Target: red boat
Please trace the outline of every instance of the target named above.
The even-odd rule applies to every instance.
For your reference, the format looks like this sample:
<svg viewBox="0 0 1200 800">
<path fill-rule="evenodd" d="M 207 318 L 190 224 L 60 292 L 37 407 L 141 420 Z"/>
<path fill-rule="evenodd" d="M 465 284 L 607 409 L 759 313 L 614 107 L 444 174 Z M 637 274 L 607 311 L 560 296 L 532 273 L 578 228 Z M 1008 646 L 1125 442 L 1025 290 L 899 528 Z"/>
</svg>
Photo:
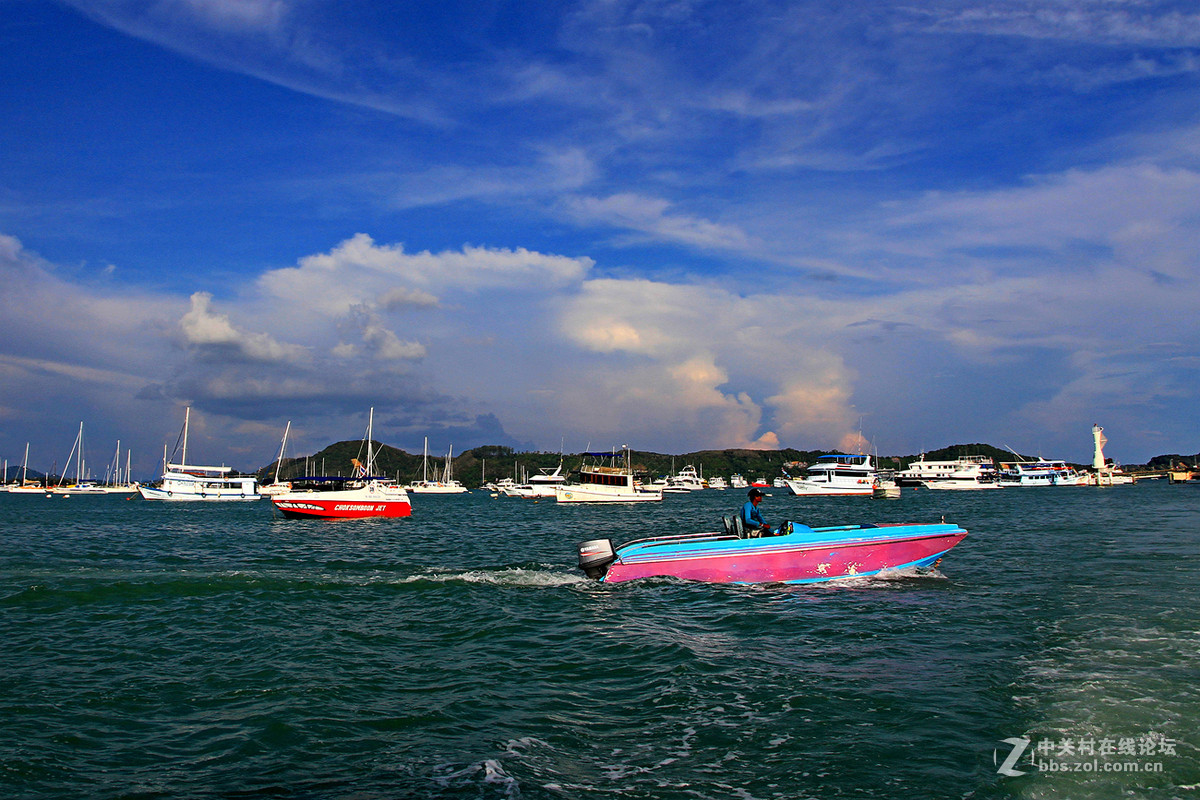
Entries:
<svg viewBox="0 0 1200 800">
<path fill-rule="evenodd" d="M 399 484 L 382 477 L 371 475 L 374 459 L 372 436 L 373 407 L 370 412 L 365 444 L 367 458 L 365 464 L 356 459 L 351 460 L 356 475 L 352 478 L 324 478 L 295 482 L 304 487 L 271 497 L 272 503 L 287 518 L 355 519 L 377 517 L 405 517 L 411 515 L 411 504 L 406 490 Z"/>
<path fill-rule="evenodd" d="M 373 478 L 365 481 L 346 481 L 343 488 L 320 488 L 294 490 L 271 498 L 274 505 L 286 518 L 326 518 L 349 519 L 376 517 L 405 517 L 411 515 L 411 504 L 404 488 L 397 484 Z"/>
</svg>

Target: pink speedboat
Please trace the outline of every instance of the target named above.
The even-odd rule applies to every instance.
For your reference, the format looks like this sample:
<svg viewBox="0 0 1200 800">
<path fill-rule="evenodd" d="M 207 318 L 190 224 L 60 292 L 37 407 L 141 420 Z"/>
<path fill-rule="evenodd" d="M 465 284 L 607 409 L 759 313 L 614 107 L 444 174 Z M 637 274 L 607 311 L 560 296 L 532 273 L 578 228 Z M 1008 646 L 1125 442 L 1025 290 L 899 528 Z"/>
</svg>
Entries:
<svg viewBox="0 0 1200 800">
<path fill-rule="evenodd" d="M 951 523 L 881 523 L 813 528 L 796 523 L 785 523 L 778 535 L 749 538 L 737 524 L 737 519 L 726 519 L 724 532 L 662 536 L 631 541 L 614 549 L 610 539 L 593 540 L 579 544 L 579 566 L 588 576 L 608 583 L 655 576 L 671 576 L 683 579 L 719 583 L 806 583 L 873 575 L 883 571 L 910 568 L 930 568 L 967 535 L 967 531 Z"/>
</svg>

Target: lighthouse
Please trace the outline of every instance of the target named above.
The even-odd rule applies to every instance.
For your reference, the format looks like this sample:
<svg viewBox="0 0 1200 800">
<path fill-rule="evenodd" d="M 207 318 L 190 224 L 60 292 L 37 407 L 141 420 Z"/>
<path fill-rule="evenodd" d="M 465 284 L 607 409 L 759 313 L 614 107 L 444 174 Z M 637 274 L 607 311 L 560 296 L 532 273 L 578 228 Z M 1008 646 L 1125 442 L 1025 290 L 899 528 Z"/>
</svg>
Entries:
<svg viewBox="0 0 1200 800">
<path fill-rule="evenodd" d="M 1092 428 L 1094 443 L 1093 468 L 1099 472 L 1104 470 L 1106 464 L 1103 452 L 1103 445 L 1107 443 L 1107 439 L 1103 436 L 1103 428 L 1095 423 Z"/>
</svg>

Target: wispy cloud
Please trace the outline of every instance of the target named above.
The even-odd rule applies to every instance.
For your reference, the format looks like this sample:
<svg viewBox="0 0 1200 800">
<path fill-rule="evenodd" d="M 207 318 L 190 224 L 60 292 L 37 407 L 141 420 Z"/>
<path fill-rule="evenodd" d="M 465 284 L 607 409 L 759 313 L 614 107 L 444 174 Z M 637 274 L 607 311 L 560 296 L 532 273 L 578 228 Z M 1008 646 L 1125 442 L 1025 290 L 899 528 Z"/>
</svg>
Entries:
<svg viewBox="0 0 1200 800">
<path fill-rule="evenodd" d="M 670 201 L 629 193 L 624 193 L 603 198 L 589 197 L 572 198 L 566 202 L 568 211 L 579 223 L 603 225 L 644 235 L 636 238 L 673 242 L 693 247 L 735 250 L 746 249 L 751 245 L 751 239 L 735 226 L 719 224 L 693 215 L 672 212 Z"/>
</svg>

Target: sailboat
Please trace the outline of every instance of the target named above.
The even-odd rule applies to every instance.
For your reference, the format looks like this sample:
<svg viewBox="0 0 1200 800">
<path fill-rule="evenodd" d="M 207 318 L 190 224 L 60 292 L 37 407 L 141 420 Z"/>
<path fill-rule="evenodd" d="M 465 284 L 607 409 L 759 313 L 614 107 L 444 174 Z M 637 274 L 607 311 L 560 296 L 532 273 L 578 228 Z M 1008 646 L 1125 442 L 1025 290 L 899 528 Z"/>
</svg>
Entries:
<svg viewBox="0 0 1200 800">
<path fill-rule="evenodd" d="M 63 485 L 61 476 L 58 484 L 51 489 L 52 493 L 63 495 L 98 494 L 104 494 L 106 490 L 91 481 L 84 480 L 85 472 L 83 454 L 83 422 L 81 421 L 78 433 L 70 455 L 67 460 L 68 465 L 73 457 L 75 461 L 75 479 L 73 484 Z"/>
<path fill-rule="evenodd" d="M 260 487 L 260 494 L 267 496 L 275 496 L 289 492 L 292 488 L 291 482 L 280 482 L 280 472 L 288 435 L 290 428 L 290 419 L 286 425 L 278 458 L 276 464 L 274 479 L 272 483 Z"/>
<path fill-rule="evenodd" d="M 411 515 L 411 505 L 406 489 L 395 482 L 373 475 L 375 456 L 373 448 L 373 409 L 371 407 L 365 440 L 366 463 L 351 459 L 355 475 L 350 478 L 324 478 L 312 482 L 312 488 L 296 489 L 270 498 L 275 507 L 287 518 L 353 519 L 375 517 L 405 517 Z"/>
<path fill-rule="evenodd" d="M 169 462 L 164 454 L 164 471 L 159 487 L 139 486 L 138 490 L 142 497 L 148 500 L 184 501 L 198 500 L 217 501 L 255 500 L 260 498 L 254 476 L 229 476 L 232 468 L 225 466 L 199 466 L 186 464 L 190 411 L 190 407 L 185 410 L 185 417 L 182 435 L 182 454 L 179 464 Z"/>
<path fill-rule="evenodd" d="M 8 491 L 12 493 L 39 494 L 43 493 L 47 490 L 35 481 L 28 480 L 27 475 L 27 471 L 29 447 L 29 443 L 27 441 L 21 474 L 21 482 L 8 486 Z"/>
<path fill-rule="evenodd" d="M 126 494 L 136 493 L 139 485 L 131 479 L 130 466 L 131 451 L 127 448 L 125 469 L 123 474 L 120 465 L 120 443 L 118 439 L 113 462 L 111 466 L 107 477 L 111 477 L 111 481 L 101 486 L 102 490 L 107 493 Z"/>
<path fill-rule="evenodd" d="M 455 494 L 468 492 L 467 488 L 460 482 L 452 478 L 452 446 L 450 447 L 446 462 L 440 480 L 436 477 L 432 481 L 428 479 L 428 437 L 425 437 L 422 479 L 411 483 L 405 488 L 409 491 L 415 493 L 438 494 Z"/>
</svg>

